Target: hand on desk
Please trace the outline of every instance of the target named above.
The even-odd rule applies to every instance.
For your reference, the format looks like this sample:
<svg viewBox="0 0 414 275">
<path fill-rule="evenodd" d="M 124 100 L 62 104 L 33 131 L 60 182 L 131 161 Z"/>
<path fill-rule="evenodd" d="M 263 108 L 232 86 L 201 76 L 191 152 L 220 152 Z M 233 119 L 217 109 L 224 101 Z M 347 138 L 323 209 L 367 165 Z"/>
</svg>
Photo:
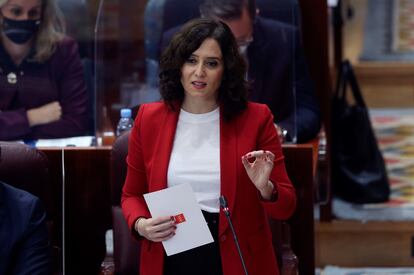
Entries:
<svg viewBox="0 0 414 275">
<path fill-rule="evenodd" d="M 273 164 L 275 156 L 272 152 L 260 150 L 261 151 L 253 151 L 248 153 L 242 157 L 242 162 L 247 173 L 250 179 L 261 194 L 262 198 L 269 201 L 272 197 L 274 187 L 270 180 L 270 175 L 273 168 Z M 250 163 L 249 159 L 255 159 Z"/>
<path fill-rule="evenodd" d="M 27 115 L 30 127 L 45 124 L 56 121 L 60 119 L 62 114 L 62 109 L 60 104 L 57 100 L 52 102 L 44 105 L 40 107 L 31 109 L 27 111 Z"/>
<path fill-rule="evenodd" d="M 134 227 L 138 234 L 147 239 L 154 242 L 161 242 L 167 240 L 171 238 L 175 235 L 176 226 L 174 221 L 168 216 L 163 217 L 153 218 L 139 218 L 135 223 Z"/>
</svg>

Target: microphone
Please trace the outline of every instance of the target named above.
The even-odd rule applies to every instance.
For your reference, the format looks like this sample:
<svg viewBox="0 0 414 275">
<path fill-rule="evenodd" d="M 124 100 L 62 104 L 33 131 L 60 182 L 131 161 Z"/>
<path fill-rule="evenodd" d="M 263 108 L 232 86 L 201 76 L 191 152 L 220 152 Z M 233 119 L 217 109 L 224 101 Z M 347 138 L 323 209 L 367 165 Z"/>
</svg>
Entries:
<svg viewBox="0 0 414 275">
<path fill-rule="evenodd" d="M 226 198 L 222 195 L 219 197 L 220 205 L 222 208 L 227 219 L 232 232 L 233 238 L 237 248 L 238 252 L 244 271 L 245 274 L 248 275 L 248 273 L 242 254 L 239 244 L 238 239 L 233 226 L 232 222 L 230 218 L 230 210 L 229 210 Z"/>
</svg>

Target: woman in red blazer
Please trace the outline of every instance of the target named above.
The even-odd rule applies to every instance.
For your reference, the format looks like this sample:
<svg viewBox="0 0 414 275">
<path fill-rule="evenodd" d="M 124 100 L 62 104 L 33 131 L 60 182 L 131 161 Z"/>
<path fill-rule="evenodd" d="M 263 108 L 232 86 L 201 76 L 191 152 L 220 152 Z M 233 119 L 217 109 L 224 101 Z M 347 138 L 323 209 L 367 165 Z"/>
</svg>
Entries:
<svg viewBox="0 0 414 275">
<path fill-rule="evenodd" d="M 219 206 L 219 196 L 223 195 L 228 201 L 232 221 L 239 240 L 240 246 L 249 274 L 279 274 L 267 219 L 268 215 L 276 219 L 286 219 L 293 213 L 296 203 L 295 192 L 285 170 L 282 152 L 271 113 L 266 105 L 251 103 L 246 100 L 248 86 L 245 80 L 246 65 L 238 52 L 237 43 L 230 30 L 224 23 L 207 19 L 196 19 L 188 23 L 175 35 L 160 61 L 160 89 L 162 101 L 141 106 L 130 137 L 127 161 L 128 171 L 122 197 L 122 209 L 133 235 L 142 240 L 140 275 L 180 274 L 245 274 L 227 221 Z M 151 217 L 142 195 L 183 183 L 190 183 L 215 241 L 209 244 L 167 257 L 161 242 L 170 238 L 174 238 L 176 227 L 169 217 Z"/>
</svg>

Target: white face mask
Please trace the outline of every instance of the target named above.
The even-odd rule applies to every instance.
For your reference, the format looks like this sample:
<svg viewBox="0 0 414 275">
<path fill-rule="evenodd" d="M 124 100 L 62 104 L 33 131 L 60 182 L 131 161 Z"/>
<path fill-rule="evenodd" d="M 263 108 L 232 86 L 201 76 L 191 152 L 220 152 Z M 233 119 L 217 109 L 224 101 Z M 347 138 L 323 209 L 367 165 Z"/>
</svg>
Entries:
<svg viewBox="0 0 414 275">
<path fill-rule="evenodd" d="M 239 53 L 243 56 L 247 56 L 247 53 L 248 45 L 241 45 L 243 46 L 239 46 Z"/>
<path fill-rule="evenodd" d="M 240 41 L 238 42 L 239 52 L 242 56 L 247 57 L 247 50 L 249 46 L 253 41 L 253 39 L 254 38 L 250 37 L 246 40 L 241 42 Z"/>
</svg>

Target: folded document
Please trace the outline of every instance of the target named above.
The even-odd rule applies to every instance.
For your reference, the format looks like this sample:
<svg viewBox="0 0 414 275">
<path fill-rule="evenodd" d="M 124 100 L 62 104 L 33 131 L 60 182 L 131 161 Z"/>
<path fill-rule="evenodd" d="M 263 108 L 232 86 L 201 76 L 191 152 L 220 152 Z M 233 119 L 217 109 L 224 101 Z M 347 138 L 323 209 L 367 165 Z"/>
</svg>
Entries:
<svg viewBox="0 0 414 275">
<path fill-rule="evenodd" d="M 177 227 L 175 234 L 171 239 L 163 242 L 163 245 L 166 252 L 167 256 L 173 255 L 184 251 L 210 243 L 214 241 L 200 208 L 197 203 L 195 196 L 190 184 L 184 184 L 150 193 L 144 194 L 144 197 L 152 217 L 169 216 L 173 216 Z"/>
</svg>

